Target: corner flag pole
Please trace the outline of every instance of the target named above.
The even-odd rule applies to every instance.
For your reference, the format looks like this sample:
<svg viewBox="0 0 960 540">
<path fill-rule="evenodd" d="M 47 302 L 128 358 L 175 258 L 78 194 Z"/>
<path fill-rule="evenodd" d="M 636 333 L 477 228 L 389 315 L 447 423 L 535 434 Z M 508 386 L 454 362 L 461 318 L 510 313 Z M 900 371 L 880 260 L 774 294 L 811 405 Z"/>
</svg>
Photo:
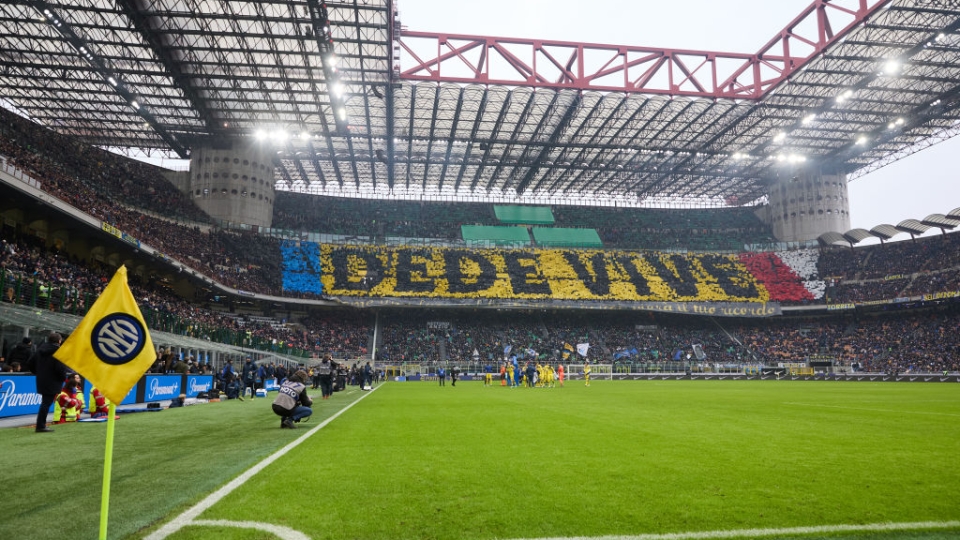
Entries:
<svg viewBox="0 0 960 540">
<path fill-rule="evenodd" d="M 147 326 L 128 285 L 126 266 L 120 266 L 112 278 L 75 329 L 54 354 L 55 358 L 81 375 L 99 389 L 104 396 L 110 401 L 104 467 L 104 477 L 99 539 L 106 540 L 106 535 L 114 433 L 115 403 L 120 403 L 155 360 L 156 354 Z"/>
<path fill-rule="evenodd" d="M 109 404 L 106 441 L 101 507 L 100 519 L 99 540 L 107 540 L 107 533 L 109 502 L 111 478 L 114 435 L 116 405 L 111 401 Z"/>
</svg>

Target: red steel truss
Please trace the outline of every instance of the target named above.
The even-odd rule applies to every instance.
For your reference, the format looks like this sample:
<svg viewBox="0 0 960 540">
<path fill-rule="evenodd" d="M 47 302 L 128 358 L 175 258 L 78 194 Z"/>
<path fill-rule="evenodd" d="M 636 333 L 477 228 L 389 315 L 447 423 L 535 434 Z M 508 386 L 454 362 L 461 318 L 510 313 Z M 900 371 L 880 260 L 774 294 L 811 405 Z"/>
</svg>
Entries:
<svg viewBox="0 0 960 540">
<path fill-rule="evenodd" d="M 574 89 L 583 90 L 757 100 L 834 43 L 876 11 L 884 8 L 891 0 L 846 0 L 845 5 L 857 4 L 855 9 L 841 4 L 842 0 L 816 0 L 756 54 L 743 54 L 540 40 L 404 31 L 400 37 L 400 47 L 415 64 L 398 71 L 399 78 L 405 80 Z"/>
</svg>

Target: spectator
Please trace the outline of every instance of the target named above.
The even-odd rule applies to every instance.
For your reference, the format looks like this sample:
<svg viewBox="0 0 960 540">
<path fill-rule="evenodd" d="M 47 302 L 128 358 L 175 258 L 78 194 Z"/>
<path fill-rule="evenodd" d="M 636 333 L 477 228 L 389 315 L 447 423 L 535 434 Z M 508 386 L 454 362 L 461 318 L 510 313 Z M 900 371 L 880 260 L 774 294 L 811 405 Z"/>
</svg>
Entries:
<svg viewBox="0 0 960 540">
<path fill-rule="evenodd" d="M 61 389 L 68 372 L 67 367 L 53 356 L 58 349 L 62 341 L 62 335 L 52 332 L 47 336 L 47 341 L 39 346 L 36 351 L 34 363 L 35 367 L 37 391 L 41 396 L 41 403 L 38 410 L 35 430 L 39 433 L 53 431 L 53 429 L 47 426 L 47 418 L 51 407 Z"/>
<path fill-rule="evenodd" d="M 29 360 L 33 354 L 35 349 L 32 343 L 32 338 L 28 337 L 24 337 L 21 341 L 13 346 L 10 351 L 5 357 L 8 364 L 18 363 L 21 365 L 27 365 L 29 369 Z"/>
</svg>

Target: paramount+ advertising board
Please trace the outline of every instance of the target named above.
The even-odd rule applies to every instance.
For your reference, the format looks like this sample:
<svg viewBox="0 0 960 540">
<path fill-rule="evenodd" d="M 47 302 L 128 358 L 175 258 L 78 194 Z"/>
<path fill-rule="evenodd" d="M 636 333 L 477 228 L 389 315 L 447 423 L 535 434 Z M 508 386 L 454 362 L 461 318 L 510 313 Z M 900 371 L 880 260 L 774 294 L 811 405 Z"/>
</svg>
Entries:
<svg viewBox="0 0 960 540">
<path fill-rule="evenodd" d="M 120 405 L 171 400 L 183 392 L 189 397 L 195 397 L 202 392 L 207 392 L 213 388 L 213 375 L 151 375 L 147 374 L 133 387 L 132 387 Z M 41 396 L 37 393 L 36 378 L 32 374 L 10 375 L 0 377 L 0 417 L 6 417 L 37 414 L 41 401 Z M 89 405 L 91 385 L 87 381 L 84 385 L 85 404 Z"/>
</svg>

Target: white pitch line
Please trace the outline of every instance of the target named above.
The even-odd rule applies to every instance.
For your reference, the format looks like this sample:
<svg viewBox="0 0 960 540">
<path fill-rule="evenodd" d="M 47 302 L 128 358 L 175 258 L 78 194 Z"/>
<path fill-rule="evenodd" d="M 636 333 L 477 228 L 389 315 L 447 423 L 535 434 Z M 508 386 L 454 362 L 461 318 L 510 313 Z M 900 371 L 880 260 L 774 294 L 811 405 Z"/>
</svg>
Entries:
<svg viewBox="0 0 960 540">
<path fill-rule="evenodd" d="M 956 417 L 960 417 L 960 414 L 935 412 L 931 411 L 913 411 L 895 410 L 844 406 L 830 405 L 813 403 L 791 402 L 784 402 L 785 405 L 791 405 L 809 407 L 829 408 L 875 412 L 903 414 L 928 415 Z"/>
<path fill-rule="evenodd" d="M 375 391 L 379 386 L 363 395 L 321 423 L 317 425 L 301 436 L 266 458 L 233 480 L 178 516 L 156 531 L 147 536 L 144 540 L 163 540 L 184 527 L 197 522 L 196 518 L 246 482 L 255 475 L 302 443 L 308 438 L 344 413 L 360 401 Z M 288 537 L 280 536 L 286 540 Z M 294 540 L 295 536 L 288 539 Z M 300 538 L 304 538 L 301 534 Z"/>
<path fill-rule="evenodd" d="M 259 522 L 247 521 L 209 520 L 194 520 L 188 525 L 203 526 L 230 527 L 237 528 L 259 530 L 270 533 L 278 537 L 282 540 L 311 540 L 309 536 L 288 527 Z"/>
<path fill-rule="evenodd" d="M 833 525 L 770 529 L 747 529 L 656 534 L 626 535 L 615 535 L 595 537 L 559 537 L 526 539 L 522 540 L 708 540 L 734 538 L 747 538 L 778 537 L 788 535 L 830 534 L 845 532 L 886 532 L 916 530 L 948 529 L 960 527 L 960 521 L 945 521 L 942 522 L 884 523 L 860 525 Z"/>
</svg>

